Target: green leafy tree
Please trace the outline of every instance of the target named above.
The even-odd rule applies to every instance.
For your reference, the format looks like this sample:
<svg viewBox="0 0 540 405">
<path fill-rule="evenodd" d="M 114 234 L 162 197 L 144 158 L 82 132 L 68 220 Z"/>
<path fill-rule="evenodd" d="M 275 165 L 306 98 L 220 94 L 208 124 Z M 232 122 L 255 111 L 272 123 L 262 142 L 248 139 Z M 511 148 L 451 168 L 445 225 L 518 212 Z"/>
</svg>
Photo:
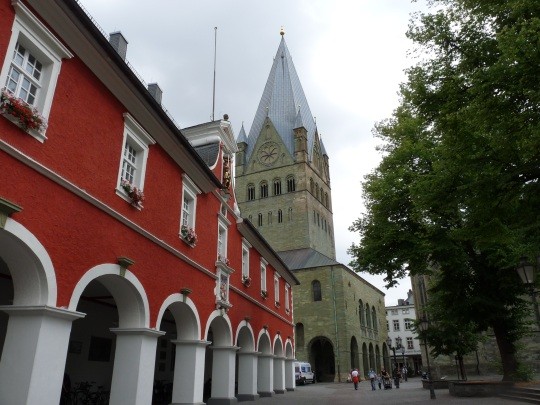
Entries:
<svg viewBox="0 0 540 405">
<path fill-rule="evenodd" d="M 417 15 L 406 34 L 415 42 L 418 62 L 408 70 L 408 80 L 400 88 L 401 102 L 391 118 L 376 125 L 374 132 L 382 141 L 383 161 L 363 182 L 366 213 L 349 228 L 360 233 L 360 243 L 352 245 L 349 252 L 353 257 L 351 265 L 355 270 L 384 275 L 388 286 L 409 274 L 429 274 L 431 268 L 437 268 L 438 276 L 432 292 L 449 291 L 441 298 L 447 307 L 452 307 L 451 316 L 464 322 L 471 322 L 476 331 L 493 330 L 500 352 L 505 380 L 513 379 L 517 368 L 515 341 L 524 333 L 526 306 L 521 297 L 525 292 L 514 270 L 520 255 L 538 255 L 540 239 L 540 4 L 537 0 L 433 0 L 431 12 Z"/>
</svg>

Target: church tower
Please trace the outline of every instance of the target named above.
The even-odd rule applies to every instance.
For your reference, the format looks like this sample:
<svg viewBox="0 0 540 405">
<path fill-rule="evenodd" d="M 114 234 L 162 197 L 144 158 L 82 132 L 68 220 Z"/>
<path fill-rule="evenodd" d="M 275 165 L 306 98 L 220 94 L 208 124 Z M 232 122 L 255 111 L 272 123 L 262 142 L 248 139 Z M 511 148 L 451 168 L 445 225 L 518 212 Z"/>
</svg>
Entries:
<svg viewBox="0 0 540 405">
<path fill-rule="evenodd" d="M 238 150 L 236 157 L 236 197 L 242 217 L 249 219 L 277 252 L 304 250 L 314 253 L 317 252 L 335 261 L 335 248 L 328 157 L 286 44 L 282 29 L 280 43 L 248 136 L 242 126 L 237 140 Z"/>
</svg>

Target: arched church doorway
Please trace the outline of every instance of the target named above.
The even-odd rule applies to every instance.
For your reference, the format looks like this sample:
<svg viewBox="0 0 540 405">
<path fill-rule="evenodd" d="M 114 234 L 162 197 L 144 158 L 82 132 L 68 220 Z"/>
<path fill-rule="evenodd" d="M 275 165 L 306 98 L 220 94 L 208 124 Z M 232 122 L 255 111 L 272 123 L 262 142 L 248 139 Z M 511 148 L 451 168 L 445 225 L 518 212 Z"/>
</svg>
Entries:
<svg viewBox="0 0 540 405">
<path fill-rule="evenodd" d="M 335 358 L 333 345 L 329 339 L 320 336 L 313 339 L 310 343 L 309 348 L 310 346 L 309 356 L 310 362 L 315 371 L 317 380 L 321 382 L 333 382 L 335 377 Z"/>
</svg>

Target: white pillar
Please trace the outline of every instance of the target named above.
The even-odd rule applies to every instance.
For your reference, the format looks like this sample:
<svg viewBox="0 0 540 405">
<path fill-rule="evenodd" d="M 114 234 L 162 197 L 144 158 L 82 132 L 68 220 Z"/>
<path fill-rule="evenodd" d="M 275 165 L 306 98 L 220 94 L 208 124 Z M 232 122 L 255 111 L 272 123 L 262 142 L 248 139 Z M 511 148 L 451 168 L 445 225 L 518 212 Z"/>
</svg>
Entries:
<svg viewBox="0 0 540 405">
<path fill-rule="evenodd" d="M 165 334 L 164 332 L 146 328 L 111 328 L 110 330 L 117 335 L 110 399 L 110 405 L 147 405 L 151 403 L 152 399 L 156 350 L 158 337 Z"/>
<path fill-rule="evenodd" d="M 236 352 L 239 348 L 235 346 L 210 346 L 213 351 L 212 374 L 212 379 L 211 398 L 209 398 L 207 404 L 210 405 L 225 405 L 237 403 L 237 399 L 234 394 L 235 372 L 235 366 Z"/>
<path fill-rule="evenodd" d="M 273 372 L 274 382 L 273 380 L 274 392 L 277 394 L 281 394 L 285 393 L 285 357 L 277 356 L 274 359 Z"/>
<path fill-rule="evenodd" d="M 271 354 L 263 354 L 259 356 L 258 363 L 258 371 L 257 388 L 258 392 L 261 397 L 268 397 L 274 395 L 273 388 L 273 360 L 274 356 Z"/>
<path fill-rule="evenodd" d="M 238 392 L 237 397 L 239 401 L 251 401 L 259 398 L 257 391 L 257 366 L 258 362 L 257 359 L 259 352 L 245 351 L 243 352 L 238 352 Z"/>
<path fill-rule="evenodd" d="M 26 307 L 2 306 L 0 309 L 9 315 L 6 335 L 0 365 L 0 404 L 24 405 L 29 404 L 58 405 L 60 398 L 69 340 L 73 320 L 84 317 L 83 313 L 45 306 L 30 306 Z"/>
<path fill-rule="evenodd" d="M 294 362 L 296 360 L 287 358 L 286 360 L 285 358 L 285 386 L 287 391 L 294 391 L 295 389 L 295 383 Z"/>
<path fill-rule="evenodd" d="M 170 342 L 176 345 L 176 350 L 173 389 L 171 405 L 203 404 L 204 372 L 206 346 L 211 342 L 195 340 L 173 340 Z"/>
</svg>

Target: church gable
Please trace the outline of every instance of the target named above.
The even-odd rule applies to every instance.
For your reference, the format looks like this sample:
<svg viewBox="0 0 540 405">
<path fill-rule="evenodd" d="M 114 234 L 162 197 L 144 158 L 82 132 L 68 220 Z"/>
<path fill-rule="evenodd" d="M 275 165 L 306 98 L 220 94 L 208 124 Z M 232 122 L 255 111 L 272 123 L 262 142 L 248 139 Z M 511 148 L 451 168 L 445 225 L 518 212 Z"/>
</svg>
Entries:
<svg viewBox="0 0 540 405">
<path fill-rule="evenodd" d="M 267 117 L 255 144 L 251 155 L 248 162 L 248 172 L 254 172 L 266 170 L 292 164 L 294 161 L 282 139 L 275 127 L 270 118 Z"/>
</svg>

